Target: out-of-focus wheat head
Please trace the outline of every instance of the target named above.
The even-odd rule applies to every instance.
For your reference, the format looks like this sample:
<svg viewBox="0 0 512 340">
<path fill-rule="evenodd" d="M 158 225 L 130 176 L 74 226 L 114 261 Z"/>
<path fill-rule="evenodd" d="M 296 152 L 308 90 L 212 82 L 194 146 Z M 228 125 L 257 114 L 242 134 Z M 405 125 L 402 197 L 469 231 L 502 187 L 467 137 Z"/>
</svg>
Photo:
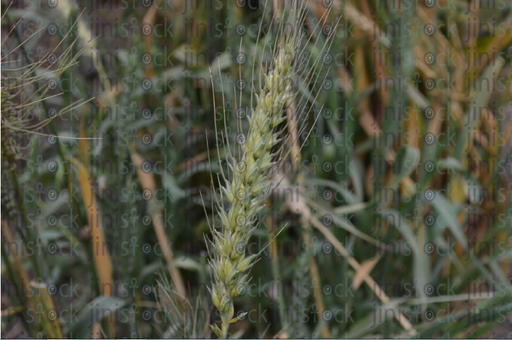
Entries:
<svg viewBox="0 0 512 340">
<path fill-rule="evenodd" d="M 55 138 L 59 137 L 41 133 L 42 129 L 54 119 L 78 107 L 86 102 L 82 99 L 61 110 L 52 117 L 36 121 L 32 111 L 35 105 L 55 96 L 48 94 L 51 84 L 67 69 L 76 64 L 80 55 L 85 51 L 85 46 L 73 56 L 71 52 L 76 40 L 71 43 L 58 57 L 56 53 L 67 35 L 62 40 L 52 51 L 47 53 L 37 61 L 24 66 L 18 67 L 18 63 L 23 65 L 23 58 L 25 57 L 24 44 L 40 31 L 34 33 L 23 41 L 18 37 L 19 42 L 13 37 L 18 25 L 23 19 L 19 19 L 12 27 L 2 41 L 2 45 L 12 44 L 14 48 L 1 56 L 2 71 L 1 76 L 1 144 L 2 178 L 3 184 L 11 181 L 3 181 L 9 172 L 15 171 L 17 162 L 22 158 L 22 149 L 30 146 L 21 147 L 20 142 L 24 134 L 31 134 Z M 7 200 L 3 191 L 2 196 L 2 204 L 12 205 L 13 201 Z M 8 15 L 8 7 L 1 19 L 3 25 Z M 13 53 L 19 56 L 18 60 L 10 60 Z M 11 67 L 14 62 L 17 67 Z"/>
<path fill-rule="evenodd" d="M 223 174 L 223 183 L 220 184 L 221 192 L 220 202 L 228 202 L 227 207 L 222 203 L 217 203 L 217 213 L 222 225 L 219 229 L 211 227 L 213 238 L 210 242 L 209 250 L 213 277 L 212 287 L 210 291 L 213 303 L 221 314 L 221 328 L 214 324 L 212 328 L 219 337 L 223 338 L 227 336 L 229 325 L 243 318 L 246 313 L 241 313 L 235 317 L 233 299 L 244 291 L 244 285 L 248 280 L 248 272 L 257 260 L 258 254 L 246 256 L 246 245 L 257 226 L 257 215 L 265 206 L 266 201 L 273 189 L 273 169 L 278 169 L 289 153 L 286 149 L 289 136 L 286 132 L 287 120 L 286 110 L 293 106 L 294 99 L 300 102 L 305 98 L 297 98 L 301 88 L 299 79 L 307 79 L 312 75 L 319 76 L 321 66 L 316 60 L 311 69 L 303 68 L 304 63 L 302 47 L 306 39 L 304 28 L 305 8 L 301 1 L 285 2 L 288 7 L 282 14 L 287 16 L 278 23 L 272 48 L 272 64 L 265 68 L 260 62 L 259 76 L 261 80 L 260 88 L 251 88 L 251 103 L 254 94 L 255 104 L 247 116 L 249 127 L 247 134 L 238 134 L 236 140 L 238 151 L 238 157 L 234 157 L 231 150 L 227 160 L 231 175 L 229 181 Z M 327 49 L 331 39 L 327 39 L 327 43 L 321 49 Z"/>
<path fill-rule="evenodd" d="M 158 272 L 157 284 L 154 291 L 158 310 L 164 314 L 165 331 L 162 335 L 163 338 L 170 339 L 201 338 L 209 338 L 211 333 L 208 325 L 209 321 L 206 313 L 200 313 L 201 310 L 205 310 L 206 302 L 200 293 L 197 295 L 193 301 L 191 297 L 181 296 L 177 291 L 171 288 L 175 286 L 173 281 L 165 275 L 165 271 L 163 270 Z"/>
</svg>

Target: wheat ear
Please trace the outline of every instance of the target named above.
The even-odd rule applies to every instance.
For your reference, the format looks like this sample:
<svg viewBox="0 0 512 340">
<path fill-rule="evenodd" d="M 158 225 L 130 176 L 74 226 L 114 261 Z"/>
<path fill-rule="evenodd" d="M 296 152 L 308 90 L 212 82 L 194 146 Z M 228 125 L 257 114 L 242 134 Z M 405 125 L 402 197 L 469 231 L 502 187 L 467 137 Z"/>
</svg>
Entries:
<svg viewBox="0 0 512 340">
<path fill-rule="evenodd" d="M 222 204 L 218 206 L 217 213 L 222 223 L 223 228 L 222 232 L 214 231 L 212 246 L 214 258 L 211 263 L 213 271 L 214 281 L 211 292 L 213 302 L 220 312 L 222 324 L 221 329 L 216 326 L 212 326 L 219 337 L 225 338 L 228 331 L 229 324 L 238 320 L 243 314 L 234 319 L 233 298 L 243 292 L 243 286 L 247 279 L 247 272 L 255 262 L 257 255 L 245 256 L 245 246 L 255 228 L 257 214 L 264 206 L 270 190 L 269 170 L 273 164 L 273 155 L 270 150 L 279 142 L 279 133 L 274 128 L 285 120 L 286 116 L 282 114 L 283 108 L 295 94 L 290 80 L 294 74 L 293 62 L 294 40 L 289 39 L 277 52 L 272 69 L 264 76 L 264 84 L 259 95 L 256 95 L 256 108 L 249 119 L 249 129 L 246 140 L 241 142 L 242 157 L 238 163 L 232 158 L 233 175 L 231 181 L 222 186 L 222 192 L 229 204 L 227 211 Z"/>
<path fill-rule="evenodd" d="M 232 156 L 227 160 L 232 172 L 232 179 L 220 185 L 222 199 L 229 203 L 226 209 L 223 204 L 217 204 L 217 213 L 222 225 L 221 231 L 212 227 L 213 238 L 209 252 L 212 258 L 210 262 L 213 275 L 213 283 L 210 291 L 213 303 L 220 313 L 221 319 L 221 328 L 214 324 L 212 328 L 219 338 L 226 338 L 230 324 L 244 317 L 245 313 L 234 316 L 233 298 L 241 294 L 248 279 L 248 272 L 257 260 L 257 254 L 246 257 L 245 247 L 257 225 L 256 220 L 258 212 L 264 208 L 266 200 L 272 191 L 272 165 L 279 164 L 286 157 L 283 151 L 284 142 L 272 152 L 273 148 L 279 143 L 283 131 L 276 128 L 287 119 L 284 108 L 299 94 L 300 86 L 294 86 L 294 80 L 303 76 L 299 61 L 301 54 L 300 48 L 302 35 L 301 29 L 305 17 L 299 15 L 303 7 L 296 2 L 288 17 L 287 23 L 291 23 L 294 28 L 286 34 L 284 21 L 280 24 L 273 50 L 273 61 L 269 69 L 262 74 L 263 82 L 258 94 L 253 90 L 256 99 L 255 108 L 247 118 L 249 122 L 249 129 L 246 138 L 239 140 L 241 154 L 238 161 Z M 287 141 L 287 137 L 283 137 L 283 141 Z"/>
</svg>

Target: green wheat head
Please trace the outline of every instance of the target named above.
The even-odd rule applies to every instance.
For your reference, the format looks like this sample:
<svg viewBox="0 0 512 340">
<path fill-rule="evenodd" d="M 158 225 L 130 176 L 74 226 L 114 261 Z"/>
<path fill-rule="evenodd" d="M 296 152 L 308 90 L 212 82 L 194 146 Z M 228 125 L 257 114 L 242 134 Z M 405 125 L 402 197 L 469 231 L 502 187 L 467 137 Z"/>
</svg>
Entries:
<svg viewBox="0 0 512 340">
<path fill-rule="evenodd" d="M 248 273 L 257 260 L 258 254 L 247 256 L 245 247 L 257 226 L 257 215 L 265 206 L 266 200 L 272 192 L 273 174 L 272 168 L 278 168 L 288 154 L 285 148 L 290 137 L 286 134 L 287 120 L 286 110 L 302 90 L 296 79 L 304 79 L 313 74 L 318 77 L 320 67 L 316 61 L 309 70 L 304 71 L 301 47 L 305 42 L 305 35 L 303 29 L 305 7 L 296 1 L 288 3 L 290 7 L 287 19 L 281 21 L 277 29 L 277 36 L 272 47 L 272 64 L 267 68 L 260 69 L 261 87 L 251 89 L 251 101 L 254 94 L 255 107 L 247 117 L 249 126 L 246 137 L 239 135 L 237 139 L 239 152 L 237 159 L 230 154 L 227 161 L 231 171 L 231 179 L 224 178 L 224 183 L 220 184 L 221 192 L 221 202 L 228 202 L 227 208 L 223 203 L 217 204 L 217 214 L 223 226 L 219 229 L 212 228 L 213 237 L 209 249 L 213 278 L 211 293 L 213 303 L 221 314 L 221 327 L 212 324 L 212 328 L 221 339 L 227 336 L 229 325 L 243 318 L 246 313 L 242 313 L 235 317 L 233 299 L 244 292 L 244 284 L 249 280 Z M 321 49 L 325 49 L 331 40 L 327 38 L 327 42 Z M 297 101 L 302 102 L 304 96 Z"/>
</svg>

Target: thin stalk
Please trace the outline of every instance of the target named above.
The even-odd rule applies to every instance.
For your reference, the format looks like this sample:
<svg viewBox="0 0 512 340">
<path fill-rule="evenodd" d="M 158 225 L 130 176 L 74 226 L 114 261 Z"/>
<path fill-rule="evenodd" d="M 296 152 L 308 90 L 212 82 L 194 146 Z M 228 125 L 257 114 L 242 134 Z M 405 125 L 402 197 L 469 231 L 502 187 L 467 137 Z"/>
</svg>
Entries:
<svg viewBox="0 0 512 340">
<path fill-rule="evenodd" d="M 35 244 L 34 238 L 30 229 L 31 228 L 26 228 L 27 224 L 27 216 L 26 216 L 22 197 L 15 169 L 12 169 L 11 172 L 13 183 L 16 193 L 18 205 L 19 212 L 21 216 L 23 222 L 23 226 L 26 231 L 27 238 L 29 243 Z M 34 268 L 35 273 L 38 278 L 43 278 L 40 271 L 37 256 L 29 256 L 31 262 Z"/>
<path fill-rule="evenodd" d="M 280 285 L 283 287 L 285 286 L 281 278 L 280 272 L 278 248 L 277 244 L 276 233 L 272 231 L 278 226 L 272 226 L 268 234 L 269 240 L 271 243 L 271 253 L 273 256 L 271 261 L 273 276 L 274 276 L 275 286 L 279 290 Z M 285 329 L 288 320 L 285 320 L 285 313 L 286 305 L 284 295 L 277 292 L 278 300 L 278 315 L 283 317 L 279 317 L 281 330 Z M 266 222 L 272 224 L 272 219 L 269 217 Z M 279 286 L 278 282 L 280 282 Z"/>
<path fill-rule="evenodd" d="M 22 287 L 17 277 L 14 273 L 14 269 L 8 256 L 6 252 L 6 247 L 2 246 L 0 249 L 2 255 L 2 259 L 7 267 L 7 271 L 9 276 L 13 281 L 17 288 L 18 287 Z M 21 293 L 21 290 L 20 292 L 20 299 L 22 304 L 24 305 L 23 308 L 26 309 L 29 303 L 29 302 L 23 299 L 24 295 L 26 298 L 26 295 Z M 27 330 L 31 329 L 31 328 L 26 319 L 27 318 L 21 317 L 22 321 L 24 325 Z"/>
</svg>

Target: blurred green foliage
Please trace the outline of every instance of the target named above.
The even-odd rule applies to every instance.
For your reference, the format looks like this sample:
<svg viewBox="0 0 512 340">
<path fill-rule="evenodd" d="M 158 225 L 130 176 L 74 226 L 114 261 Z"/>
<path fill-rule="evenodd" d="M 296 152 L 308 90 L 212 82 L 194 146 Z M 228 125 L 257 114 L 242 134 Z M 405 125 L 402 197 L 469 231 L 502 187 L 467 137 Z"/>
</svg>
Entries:
<svg viewBox="0 0 512 340">
<path fill-rule="evenodd" d="M 285 226 L 253 268 L 245 293 L 235 299 L 235 311 L 248 311 L 247 318 L 231 326 L 232 337 L 359 337 L 376 336 L 465 337 L 500 336 L 500 325 L 510 323 L 510 240 L 511 214 L 510 197 L 512 18 L 510 5 L 503 1 L 351 1 L 310 0 L 307 16 L 305 54 L 311 64 L 320 58 L 326 67 L 318 79 L 304 87 L 304 96 L 319 92 L 309 116 L 296 126 L 307 126 L 306 131 L 290 130 L 300 136 L 301 149 L 290 147 L 300 160 L 285 177 L 291 196 L 280 188 L 260 216 L 260 225 L 247 248 L 250 253 L 258 252 Z M 49 51 L 58 56 L 84 51 L 76 64 L 61 71 L 50 61 L 31 70 L 38 78 L 28 78 L 14 104 L 25 103 L 40 87 L 49 86 L 45 101 L 35 103 L 29 112 L 30 122 L 39 123 L 70 107 L 74 108 L 31 134 L 6 127 L 6 94 L 2 92 L 2 133 L 16 146 L 17 159 L 5 158 L 7 142 L 2 135 L 2 325 L 3 337 L 102 337 L 115 338 L 210 337 L 208 324 L 219 320 L 207 290 L 211 280 L 204 235 L 209 232 L 207 217 L 215 220 L 209 177 L 228 170 L 223 161 L 227 153 L 220 129 L 233 144 L 239 127 L 246 128 L 245 115 L 249 112 L 253 62 L 257 69 L 271 63 L 268 45 L 274 38 L 270 18 L 279 18 L 283 1 L 268 1 L 272 14 L 263 15 L 264 2 L 215 0 L 93 1 L 89 2 L 17 0 L 6 13 L 7 2 L 2 2 L 2 91 L 6 77 L 19 77 Z M 328 55 L 319 52 L 338 15 L 342 17 Z M 316 24 L 323 28 L 311 35 Z"/>
</svg>

